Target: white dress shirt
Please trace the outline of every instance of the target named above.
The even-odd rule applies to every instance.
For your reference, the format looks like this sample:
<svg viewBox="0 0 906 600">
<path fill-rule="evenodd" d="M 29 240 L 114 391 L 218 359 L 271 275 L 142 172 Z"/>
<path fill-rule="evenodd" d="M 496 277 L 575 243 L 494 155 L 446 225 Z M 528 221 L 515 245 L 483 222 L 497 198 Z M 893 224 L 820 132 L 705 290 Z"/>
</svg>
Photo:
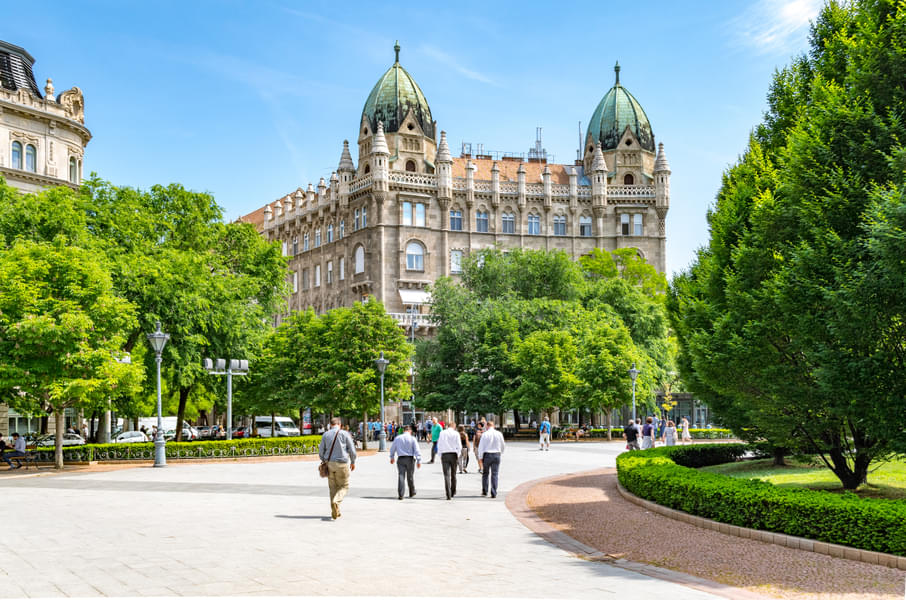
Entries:
<svg viewBox="0 0 906 600">
<path fill-rule="evenodd" d="M 479 441 L 478 454 L 479 461 L 482 459 L 485 453 L 503 453 L 505 446 L 504 436 L 495 428 L 488 427 L 482 434 Z"/>
<path fill-rule="evenodd" d="M 446 428 L 439 434 L 437 451 L 441 454 L 448 453 L 456 453 L 458 456 L 462 447 L 461 438 L 458 431 L 453 428 Z"/>
</svg>

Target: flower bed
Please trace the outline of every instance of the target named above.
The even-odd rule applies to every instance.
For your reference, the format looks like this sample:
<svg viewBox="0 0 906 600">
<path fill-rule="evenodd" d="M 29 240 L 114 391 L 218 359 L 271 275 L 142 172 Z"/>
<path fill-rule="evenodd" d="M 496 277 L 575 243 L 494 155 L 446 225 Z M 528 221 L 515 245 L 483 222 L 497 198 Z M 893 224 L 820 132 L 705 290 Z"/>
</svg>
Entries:
<svg viewBox="0 0 906 600">
<path fill-rule="evenodd" d="M 623 453 L 617 459 L 619 481 L 627 490 L 640 497 L 674 509 L 728 524 L 769 531 L 868 550 L 906 556 L 906 502 L 891 500 L 861 498 L 851 493 L 837 494 L 824 491 L 779 488 L 763 481 L 738 479 L 700 471 L 695 468 L 734 461 L 751 448 L 742 444 L 703 445 L 669 447 Z"/>
</svg>

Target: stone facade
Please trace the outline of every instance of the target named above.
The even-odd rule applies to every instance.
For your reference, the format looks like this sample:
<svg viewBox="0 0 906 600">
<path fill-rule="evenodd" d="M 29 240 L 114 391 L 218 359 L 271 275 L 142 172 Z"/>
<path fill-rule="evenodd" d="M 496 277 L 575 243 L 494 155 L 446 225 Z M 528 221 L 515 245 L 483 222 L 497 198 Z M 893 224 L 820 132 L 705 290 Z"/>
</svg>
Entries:
<svg viewBox="0 0 906 600">
<path fill-rule="evenodd" d="M 35 60 L 24 49 L 0 40 L 0 173 L 8 183 L 24 192 L 32 193 L 48 187 L 66 185 L 77 188 L 81 181 L 84 150 L 92 135 L 84 125 L 84 99 L 81 90 L 76 86 L 55 96 L 52 79 L 47 79 L 42 96 L 35 81 L 32 69 Z"/>
<path fill-rule="evenodd" d="M 458 157 L 451 156 L 445 133 L 434 139 L 437 124 L 412 77 L 395 62 L 371 93 L 358 123 L 358 161 L 353 163 L 348 142 L 345 141 L 338 168 L 326 182 L 324 178 L 264 206 L 242 219 L 254 223 L 268 240 L 280 242 L 289 260 L 292 290 L 287 309 L 294 311 L 313 307 L 319 313 L 374 296 L 405 325 L 428 299 L 425 291 L 439 276 L 456 276 L 463 256 L 486 247 L 562 250 L 575 259 L 598 247 L 608 250 L 631 247 L 663 273 L 665 268 L 665 217 L 669 208 L 669 167 L 661 144 L 655 154 L 653 136 L 643 112 L 640 118 L 624 125 L 617 117 L 606 119 L 609 135 L 619 142 L 602 148 L 598 132 L 590 130 L 584 158 L 574 164 L 551 164 L 530 150 L 528 158 L 464 153 Z M 635 101 L 617 82 L 608 95 L 618 92 Z M 391 115 L 392 131 L 377 117 Z M 614 127 L 623 133 L 614 138 Z"/>
</svg>

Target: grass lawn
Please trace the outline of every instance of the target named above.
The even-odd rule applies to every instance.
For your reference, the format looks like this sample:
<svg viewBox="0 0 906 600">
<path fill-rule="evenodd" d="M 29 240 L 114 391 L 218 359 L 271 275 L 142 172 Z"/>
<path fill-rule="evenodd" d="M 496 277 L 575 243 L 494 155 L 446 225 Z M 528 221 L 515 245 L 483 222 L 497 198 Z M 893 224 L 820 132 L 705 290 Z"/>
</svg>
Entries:
<svg viewBox="0 0 906 600">
<path fill-rule="evenodd" d="M 813 464 L 798 462 L 787 459 L 788 466 L 780 467 L 773 466 L 771 458 L 761 460 L 751 460 L 705 467 L 701 470 L 744 479 L 759 479 L 770 482 L 779 487 L 795 487 L 840 492 L 844 489 L 834 474 L 821 463 Z M 906 499 L 906 459 L 874 464 L 867 478 L 868 483 L 861 486 L 855 491 L 859 496 L 866 497 L 897 499 Z"/>
</svg>

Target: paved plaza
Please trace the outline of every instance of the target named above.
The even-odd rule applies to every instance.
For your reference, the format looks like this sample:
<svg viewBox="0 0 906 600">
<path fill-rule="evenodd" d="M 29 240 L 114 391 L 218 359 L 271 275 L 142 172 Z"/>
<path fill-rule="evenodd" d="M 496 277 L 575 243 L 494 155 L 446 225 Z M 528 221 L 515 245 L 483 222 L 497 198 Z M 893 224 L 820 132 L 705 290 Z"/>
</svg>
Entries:
<svg viewBox="0 0 906 600">
<path fill-rule="evenodd" d="M 330 521 L 326 481 L 318 478 L 316 461 L 289 461 L 173 464 L 162 470 L 144 467 L 106 472 L 0 478 L 4 510 L 0 538 L 4 547 L 0 570 L 0 597 L 116 596 L 219 596 L 223 595 L 521 597 L 540 598 L 637 598 L 640 593 L 677 600 L 718 598 L 710 594 L 603 563 L 580 559 L 546 542 L 521 524 L 505 507 L 505 494 L 521 483 L 543 477 L 613 466 L 622 443 L 555 444 L 550 452 L 539 452 L 533 443 L 510 443 L 502 460 L 500 496 L 496 499 L 480 497 L 480 479 L 473 461 L 469 474 L 460 476 L 458 495 L 453 501 L 445 501 L 440 460 L 416 472 L 417 498 L 398 501 L 396 494 L 396 469 L 385 454 L 360 458 L 339 521 Z"/>
</svg>

